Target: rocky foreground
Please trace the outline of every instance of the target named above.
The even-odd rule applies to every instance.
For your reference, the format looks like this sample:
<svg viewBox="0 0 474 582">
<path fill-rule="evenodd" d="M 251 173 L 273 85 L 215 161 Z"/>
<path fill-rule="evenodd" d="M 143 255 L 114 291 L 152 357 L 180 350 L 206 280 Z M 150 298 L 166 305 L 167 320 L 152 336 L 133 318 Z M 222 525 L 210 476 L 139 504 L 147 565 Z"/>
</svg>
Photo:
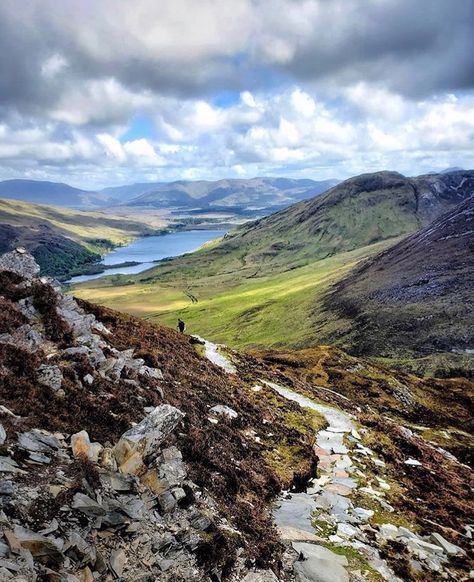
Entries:
<svg viewBox="0 0 474 582">
<path fill-rule="evenodd" d="M 442 431 L 454 442 L 449 452 L 424 436 L 442 423 L 435 405 L 422 406 L 420 393 L 443 402 L 443 391 L 462 389 L 465 398 L 454 415 L 467 431 L 471 385 L 462 382 L 430 383 L 409 376 L 399 379 L 352 358 L 317 355 L 318 372 L 300 355 L 281 357 L 263 353 L 260 358 L 226 353 L 210 342 L 178 334 L 65 296 L 56 282 L 39 277 L 39 268 L 29 255 L 16 251 L 0 257 L 0 580 L 91 581 L 95 580 L 152 581 L 246 581 L 348 582 L 390 580 L 469 580 L 472 563 L 472 483 L 465 437 L 448 412 Z M 415 425 L 430 417 L 431 427 Z"/>
</svg>

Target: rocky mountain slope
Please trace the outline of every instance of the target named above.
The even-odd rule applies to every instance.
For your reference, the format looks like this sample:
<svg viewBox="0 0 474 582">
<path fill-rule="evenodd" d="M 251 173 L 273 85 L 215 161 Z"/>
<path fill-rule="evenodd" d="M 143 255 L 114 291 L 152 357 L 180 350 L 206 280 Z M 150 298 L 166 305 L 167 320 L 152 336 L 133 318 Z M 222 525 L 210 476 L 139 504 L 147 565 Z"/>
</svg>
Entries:
<svg viewBox="0 0 474 582">
<path fill-rule="evenodd" d="M 349 324 L 347 328 L 342 327 L 325 340 L 334 341 L 358 354 L 402 357 L 416 353 L 426 355 L 435 352 L 455 352 L 469 354 L 474 350 L 474 195 L 416 233 L 366 262 L 338 284 L 326 300 L 326 306 Z"/>
<path fill-rule="evenodd" d="M 98 261 L 103 252 L 111 249 L 114 245 L 126 243 L 136 237 L 154 233 L 153 229 L 137 221 L 112 216 L 97 212 L 87 212 L 51 206 L 32 204 L 25 202 L 0 199 L 0 253 L 11 250 L 18 246 L 23 246 L 33 255 L 40 265 L 44 275 L 50 275 L 60 278 L 66 278 L 74 272 Z"/>
<path fill-rule="evenodd" d="M 408 234 L 425 225 L 463 200 L 474 192 L 474 171 L 460 171 L 452 173 L 407 178 L 395 172 L 381 172 L 354 177 L 339 184 L 322 196 L 302 202 L 282 211 L 252 223 L 247 223 L 228 237 L 219 250 L 237 250 L 246 262 L 261 265 L 262 269 L 287 269 L 308 261 L 361 247 L 382 240 Z"/>
<path fill-rule="evenodd" d="M 13 251 L 0 258 L 0 487 L 0 580 L 41 580 L 206 581 L 225 580 L 251 582 L 353 582 L 467 580 L 469 576 L 472 504 L 469 497 L 471 470 L 453 455 L 467 463 L 471 434 L 467 421 L 473 398 L 473 385 L 468 381 L 425 380 L 396 373 L 330 348 L 287 354 L 268 352 L 252 357 L 220 348 L 214 344 L 65 296 L 54 281 L 38 277 L 39 267 L 29 255 Z M 440 447 L 440 438 L 447 440 L 451 453 Z"/>
<path fill-rule="evenodd" d="M 314 419 L 307 413 L 291 424 L 295 407 L 284 404 L 275 412 L 255 402 L 249 387 L 236 377 L 232 379 L 200 357 L 188 338 L 101 310 L 98 321 L 91 306 L 80 306 L 49 281 L 37 278 L 39 269 L 30 256 L 15 252 L 4 255 L 0 262 L 1 279 L 0 380 L 2 439 L 0 471 L 5 478 L 0 492 L 3 539 L 0 543 L 0 573 L 23 574 L 26 580 L 41 580 L 57 571 L 89 581 L 92 570 L 100 579 L 147 580 L 210 580 L 246 565 L 274 566 L 282 550 L 265 505 L 284 484 L 293 482 L 293 471 L 303 477 L 314 465 L 311 434 Z M 279 464 L 280 476 L 272 468 L 265 449 L 294 452 L 294 458 L 286 456 Z M 271 422 L 273 435 L 269 433 L 264 424 Z"/>
</svg>

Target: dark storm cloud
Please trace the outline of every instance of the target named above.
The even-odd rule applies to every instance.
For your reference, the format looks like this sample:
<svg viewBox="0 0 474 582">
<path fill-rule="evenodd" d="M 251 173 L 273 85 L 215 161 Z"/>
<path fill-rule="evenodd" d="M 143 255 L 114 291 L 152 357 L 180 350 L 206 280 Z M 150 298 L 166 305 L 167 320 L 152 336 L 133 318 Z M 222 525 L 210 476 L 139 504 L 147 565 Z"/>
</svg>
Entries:
<svg viewBox="0 0 474 582">
<path fill-rule="evenodd" d="M 289 80 L 325 83 L 338 87 L 362 80 L 376 82 L 408 96 L 427 96 L 435 92 L 474 88 L 474 2 L 470 0 L 284 0 L 268 1 L 230 0 L 218 2 L 182 0 L 175 2 L 88 0 L 24 0 L 20 2 L 4 0 L 0 5 L 0 103 L 24 112 L 40 111 L 54 106 L 65 90 L 94 79 L 114 78 L 131 91 L 142 91 L 186 97 L 207 96 L 220 90 L 265 89 L 283 79 L 271 71 L 283 71 Z M 44 64 L 55 54 L 68 64 L 50 74 Z"/>
<path fill-rule="evenodd" d="M 295 50 L 288 62 L 279 65 L 297 78 L 312 81 L 323 79 L 341 85 L 362 80 L 381 83 L 394 91 L 410 96 L 426 96 L 439 91 L 452 91 L 462 89 L 472 89 L 474 85 L 474 4 L 471 0 L 382 0 L 378 2 L 365 2 L 348 0 L 341 2 L 334 0 L 320 3 L 320 10 L 314 13 L 312 23 L 312 33 L 294 42 Z"/>
</svg>

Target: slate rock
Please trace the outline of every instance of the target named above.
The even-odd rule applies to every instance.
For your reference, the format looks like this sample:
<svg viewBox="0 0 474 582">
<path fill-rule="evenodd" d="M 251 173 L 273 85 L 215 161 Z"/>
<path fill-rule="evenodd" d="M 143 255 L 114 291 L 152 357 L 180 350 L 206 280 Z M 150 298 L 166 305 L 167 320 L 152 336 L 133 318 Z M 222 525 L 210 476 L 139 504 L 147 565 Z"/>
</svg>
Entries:
<svg viewBox="0 0 474 582">
<path fill-rule="evenodd" d="M 110 564 L 112 571 L 117 575 L 115 576 L 121 577 L 123 572 L 126 561 L 127 560 L 125 552 L 121 549 L 112 551 L 110 558 Z"/>
<path fill-rule="evenodd" d="M 148 457 L 152 458 L 159 453 L 159 446 L 174 429 L 184 416 L 182 412 L 176 408 L 168 404 L 164 404 L 157 407 L 138 424 L 124 433 L 114 449 L 114 453 L 122 472 L 134 472 L 134 470 L 125 470 L 124 464 L 133 456 L 138 455 L 143 461 Z"/>
<path fill-rule="evenodd" d="M 33 430 L 20 434 L 18 437 L 18 444 L 21 448 L 30 452 L 41 453 L 52 453 L 59 450 L 61 446 L 57 438 L 45 431 L 41 431 L 37 429 L 31 429 Z"/>
<path fill-rule="evenodd" d="M 59 564 L 63 562 L 64 556 L 56 544 L 50 539 L 42 535 L 16 525 L 14 532 L 22 548 L 29 550 L 34 558 L 46 564 Z"/>
<path fill-rule="evenodd" d="M 73 499 L 72 508 L 77 509 L 83 513 L 90 516 L 100 516 L 106 514 L 106 510 L 94 500 L 88 496 L 79 492 L 74 495 Z"/>
<path fill-rule="evenodd" d="M 40 272 L 40 268 L 33 256 L 26 252 L 24 248 L 19 247 L 18 249 L 4 254 L 0 257 L 0 271 L 8 271 L 13 272 L 27 279 L 31 279 L 37 276 Z"/>
<path fill-rule="evenodd" d="M 18 465 L 15 460 L 9 457 L 4 456 L 0 456 L 0 473 L 25 473 Z"/>
<path fill-rule="evenodd" d="M 349 582 L 349 575 L 344 566 L 348 565 L 347 558 L 332 552 L 325 547 L 307 543 L 293 542 L 292 546 L 300 555 L 300 559 L 294 563 L 294 568 L 296 579 L 300 582 Z"/>
<path fill-rule="evenodd" d="M 163 380 L 163 375 L 160 369 L 156 368 L 152 368 L 145 365 L 143 365 L 139 368 L 138 373 L 143 376 L 153 378 L 159 380 Z"/>
<path fill-rule="evenodd" d="M 55 392 L 61 388 L 62 383 L 63 379 L 63 375 L 61 369 L 57 366 L 41 365 L 37 371 L 37 381 L 44 386 L 48 387 Z"/>
<path fill-rule="evenodd" d="M 456 545 L 451 543 L 444 538 L 438 533 L 432 533 L 430 537 L 432 542 L 436 545 L 439 545 L 443 549 L 446 554 L 451 555 L 459 555 L 465 553 L 463 549 Z"/>
<path fill-rule="evenodd" d="M 98 442 L 91 443 L 88 433 L 84 430 L 83 430 L 71 436 L 71 445 L 74 457 L 85 457 L 92 462 L 97 463 L 99 459 L 99 456 L 103 449 L 103 446 Z"/>
</svg>

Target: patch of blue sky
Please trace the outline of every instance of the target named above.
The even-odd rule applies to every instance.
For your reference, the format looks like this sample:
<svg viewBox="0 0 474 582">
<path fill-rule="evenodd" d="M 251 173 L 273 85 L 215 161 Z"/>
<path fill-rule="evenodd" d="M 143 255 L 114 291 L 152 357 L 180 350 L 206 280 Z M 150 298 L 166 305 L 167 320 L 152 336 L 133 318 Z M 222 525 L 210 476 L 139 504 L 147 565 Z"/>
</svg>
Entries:
<svg viewBox="0 0 474 582">
<path fill-rule="evenodd" d="M 157 134 L 153 120 L 149 117 L 145 115 L 137 115 L 133 117 L 127 131 L 120 137 L 120 141 L 123 143 L 130 141 L 141 139 L 155 139 Z"/>
<path fill-rule="evenodd" d="M 211 103 L 214 107 L 217 107 L 223 109 L 230 108 L 236 105 L 240 102 L 240 92 L 227 90 L 228 91 L 222 91 L 212 98 Z"/>
</svg>

